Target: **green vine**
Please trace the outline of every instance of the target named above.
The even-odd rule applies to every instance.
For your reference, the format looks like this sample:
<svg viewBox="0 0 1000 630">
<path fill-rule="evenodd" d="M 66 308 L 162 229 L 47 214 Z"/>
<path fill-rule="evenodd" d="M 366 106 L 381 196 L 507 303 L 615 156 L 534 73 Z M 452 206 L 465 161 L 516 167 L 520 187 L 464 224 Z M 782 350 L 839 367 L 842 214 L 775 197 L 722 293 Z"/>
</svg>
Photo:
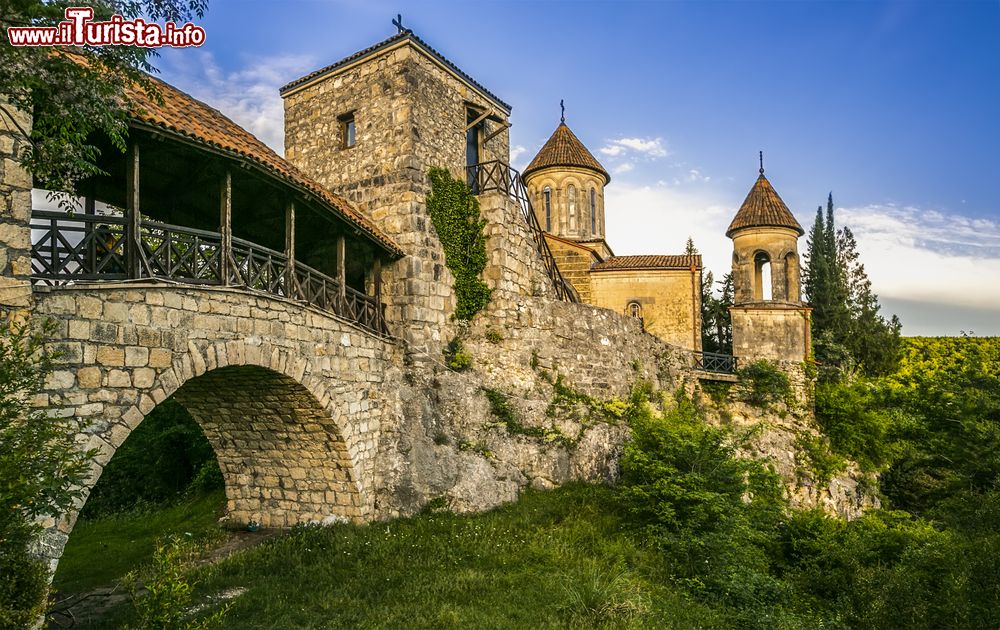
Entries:
<svg viewBox="0 0 1000 630">
<path fill-rule="evenodd" d="M 456 306 L 455 317 L 460 320 L 469 320 L 489 303 L 492 291 L 480 277 L 487 264 L 485 227 L 486 221 L 481 217 L 479 202 L 465 182 L 452 178 L 447 170 L 433 167 L 429 172 L 431 191 L 426 203 L 432 222 L 445 252 L 445 262 L 455 279 Z"/>
</svg>

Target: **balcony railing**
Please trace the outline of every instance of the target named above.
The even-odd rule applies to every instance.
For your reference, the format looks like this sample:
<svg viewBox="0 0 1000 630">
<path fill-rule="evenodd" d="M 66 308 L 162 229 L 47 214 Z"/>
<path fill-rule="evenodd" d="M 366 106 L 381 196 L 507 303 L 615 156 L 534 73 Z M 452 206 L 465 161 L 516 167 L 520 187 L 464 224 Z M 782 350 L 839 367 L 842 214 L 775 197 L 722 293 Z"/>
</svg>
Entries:
<svg viewBox="0 0 1000 630">
<path fill-rule="evenodd" d="M 694 355 L 694 364 L 695 369 L 707 372 L 726 374 L 735 374 L 737 367 L 737 357 L 725 354 L 708 352 L 696 352 Z"/>
<path fill-rule="evenodd" d="M 562 276 L 560 272 L 539 224 L 523 181 L 519 172 L 501 161 L 494 160 L 468 166 L 468 180 L 473 191 L 476 195 L 494 191 L 499 191 L 518 203 L 523 217 L 532 235 L 535 247 L 543 262 L 547 274 L 552 281 L 558 298 L 565 301 L 579 302 L 575 289 Z"/>
<path fill-rule="evenodd" d="M 225 251 L 223 236 L 217 233 L 149 221 L 141 221 L 137 248 L 126 239 L 126 219 L 119 216 L 106 216 L 35 210 L 32 214 L 32 282 L 37 285 L 62 286 L 83 281 L 105 281 L 135 278 L 167 279 L 184 283 L 242 287 L 304 302 L 335 314 L 379 335 L 388 335 L 384 314 L 384 306 L 377 297 L 367 295 L 297 261 L 290 265 L 286 254 L 234 237 L 229 251 Z M 138 256 L 138 273 L 128 273 L 128 261 Z"/>
</svg>

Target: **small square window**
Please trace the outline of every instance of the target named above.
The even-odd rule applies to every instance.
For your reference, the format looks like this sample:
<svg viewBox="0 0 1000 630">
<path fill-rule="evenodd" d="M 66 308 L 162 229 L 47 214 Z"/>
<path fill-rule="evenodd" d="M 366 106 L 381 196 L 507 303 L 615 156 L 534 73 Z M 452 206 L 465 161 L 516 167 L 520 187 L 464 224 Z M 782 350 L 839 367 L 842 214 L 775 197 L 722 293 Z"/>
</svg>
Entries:
<svg viewBox="0 0 1000 630">
<path fill-rule="evenodd" d="M 341 135 L 341 142 L 342 148 L 349 148 L 355 146 L 356 142 L 356 130 L 354 112 L 351 112 L 338 117 L 340 123 Z"/>
</svg>

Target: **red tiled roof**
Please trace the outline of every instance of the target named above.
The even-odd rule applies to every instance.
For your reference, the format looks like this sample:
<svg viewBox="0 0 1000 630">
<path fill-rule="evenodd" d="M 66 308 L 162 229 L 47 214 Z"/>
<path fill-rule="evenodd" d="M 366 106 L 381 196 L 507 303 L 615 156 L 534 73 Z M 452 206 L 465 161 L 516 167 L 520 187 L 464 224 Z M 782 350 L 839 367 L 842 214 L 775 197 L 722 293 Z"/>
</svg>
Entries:
<svg viewBox="0 0 1000 630">
<path fill-rule="evenodd" d="M 731 237 L 733 233 L 743 228 L 760 227 L 784 227 L 796 230 L 800 236 L 804 234 L 803 229 L 765 176 L 762 169 L 760 175 L 732 221 L 726 233 L 727 237 Z"/>
<path fill-rule="evenodd" d="M 658 270 L 662 269 L 671 270 L 687 270 L 692 267 L 701 268 L 702 264 L 701 254 L 694 255 L 649 255 L 613 256 L 593 266 L 590 271 L 644 270 Z"/>
<path fill-rule="evenodd" d="M 162 99 L 160 103 L 149 97 L 137 86 L 128 89 L 128 95 L 133 102 L 132 119 L 139 124 L 174 133 L 187 139 L 228 153 L 241 160 L 255 164 L 272 176 L 313 195 L 322 205 L 387 249 L 398 255 L 403 255 L 402 249 L 372 222 L 344 200 L 304 174 L 254 136 L 217 110 L 164 82 L 150 77 Z"/>
<path fill-rule="evenodd" d="M 523 176 L 527 177 L 530 173 L 546 168 L 560 166 L 586 168 L 597 172 L 605 178 L 605 184 L 610 183 L 610 175 L 563 121 L 557 128 L 552 135 L 527 167 L 523 170 Z"/>
<path fill-rule="evenodd" d="M 412 41 L 432 57 L 436 59 L 460 76 L 464 80 L 490 98 L 505 109 L 506 113 L 510 113 L 511 107 L 492 93 L 436 50 L 418 37 L 409 30 L 404 30 L 383 41 L 351 55 L 335 63 L 317 70 L 291 82 L 280 88 L 279 92 L 282 96 L 289 91 L 323 75 L 327 74 L 367 56 L 372 55 L 401 41 L 406 40 Z"/>
</svg>

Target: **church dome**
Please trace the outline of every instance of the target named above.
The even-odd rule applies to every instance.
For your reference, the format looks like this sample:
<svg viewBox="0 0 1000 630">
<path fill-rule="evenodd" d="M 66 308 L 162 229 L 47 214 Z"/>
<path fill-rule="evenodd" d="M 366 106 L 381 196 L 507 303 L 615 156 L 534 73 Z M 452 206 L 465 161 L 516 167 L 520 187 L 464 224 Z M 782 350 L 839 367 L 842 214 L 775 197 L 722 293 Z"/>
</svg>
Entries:
<svg viewBox="0 0 1000 630">
<path fill-rule="evenodd" d="M 531 173 L 544 169 L 554 167 L 576 167 L 595 171 L 605 179 L 605 185 L 610 182 L 610 176 L 606 170 L 575 135 L 563 121 L 528 166 L 524 170 L 523 175 L 526 179 Z"/>
<path fill-rule="evenodd" d="M 765 176 L 762 167 L 759 177 L 745 199 L 726 232 L 727 237 L 731 238 L 736 231 L 746 228 L 763 227 L 781 227 L 795 230 L 799 236 L 803 235 L 804 231 L 798 222 Z"/>
</svg>

